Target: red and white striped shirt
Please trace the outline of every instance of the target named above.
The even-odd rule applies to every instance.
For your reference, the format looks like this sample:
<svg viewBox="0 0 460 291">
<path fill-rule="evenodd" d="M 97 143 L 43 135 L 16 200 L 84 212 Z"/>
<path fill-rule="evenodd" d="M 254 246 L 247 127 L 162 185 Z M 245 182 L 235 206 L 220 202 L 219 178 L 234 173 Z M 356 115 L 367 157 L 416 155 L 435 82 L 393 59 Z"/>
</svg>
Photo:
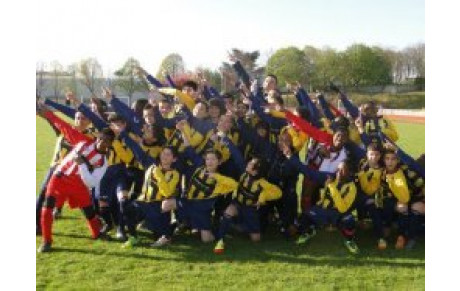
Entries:
<svg viewBox="0 0 460 291">
<path fill-rule="evenodd" d="M 71 152 L 69 152 L 56 168 L 55 173 L 60 173 L 67 176 L 74 175 L 79 175 L 78 170 L 78 164 L 73 160 L 79 155 L 83 156 L 93 168 L 95 168 L 103 166 L 105 161 L 105 155 L 100 153 L 96 149 L 96 142 L 92 141 L 81 141 L 75 145 Z"/>
</svg>

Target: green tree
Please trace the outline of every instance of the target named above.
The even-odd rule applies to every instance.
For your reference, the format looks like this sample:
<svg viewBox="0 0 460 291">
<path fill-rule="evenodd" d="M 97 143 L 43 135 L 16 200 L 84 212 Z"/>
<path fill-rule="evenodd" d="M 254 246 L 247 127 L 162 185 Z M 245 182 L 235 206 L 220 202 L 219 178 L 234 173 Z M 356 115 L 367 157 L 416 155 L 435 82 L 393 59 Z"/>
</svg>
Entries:
<svg viewBox="0 0 460 291">
<path fill-rule="evenodd" d="M 124 63 L 124 64 L 121 68 L 117 70 L 114 74 L 116 77 L 113 84 L 116 89 L 119 90 L 128 96 L 128 103 L 131 104 L 132 98 L 135 92 L 142 91 L 148 91 L 148 85 L 144 79 L 139 80 L 136 77 L 135 71 L 134 69 L 140 66 L 139 61 L 131 57 Z"/>
<path fill-rule="evenodd" d="M 299 81 L 302 85 L 306 85 L 312 72 L 313 67 L 311 62 L 308 58 L 303 51 L 295 47 L 289 47 L 287 48 L 279 49 L 271 56 L 267 62 L 266 71 L 269 74 L 274 74 L 277 76 L 279 85 L 282 86 L 287 82 Z"/>
<path fill-rule="evenodd" d="M 172 53 L 165 57 L 161 63 L 158 71 L 156 75 L 157 79 L 163 79 L 163 74 L 166 73 L 170 75 L 174 78 L 175 77 L 179 75 L 181 75 L 185 73 L 185 64 L 182 57 L 178 54 L 176 53 Z"/>
<path fill-rule="evenodd" d="M 374 49 L 362 44 L 355 44 L 347 48 L 347 49 L 342 55 L 339 73 L 341 80 L 345 85 L 352 86 L 386 85 L 392 83 L 392 71 L 391 64 L 381 51 L 381 49 Z"/>
</svg>

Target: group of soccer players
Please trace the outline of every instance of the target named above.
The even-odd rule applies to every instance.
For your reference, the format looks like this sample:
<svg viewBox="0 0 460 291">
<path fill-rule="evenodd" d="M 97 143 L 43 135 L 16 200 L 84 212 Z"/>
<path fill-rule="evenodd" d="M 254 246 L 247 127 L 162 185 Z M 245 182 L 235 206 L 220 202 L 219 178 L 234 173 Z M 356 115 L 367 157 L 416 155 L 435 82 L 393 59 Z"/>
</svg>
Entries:
<svg viewBox="0 0 460 291">
<path fill-rule="evenodd" d="M 360 252 L 355 238 L 359 235 L 359 225 L 371 224 L 374 230 L 376 247 L 385 250 L 390 237 L 396 237 L 395 249 L 413 249 L 417 238 L 424 234 L 424 156 L 414 159 L 395 144 L 399 136 L 391 121 L 379 115 L 377 105 L 371 102 L 356 107 L 339 88 L 332 86 L 346 110 L 338 110 L 319 93 L 310 95 L 299 85 L 288 84 L 288 89 L 296 96 L 298 106 L 294 109 L 285 108 L 275 75 L 267 75 L 261 87 L 252 82 L 240 62 L 236 61 L 233 66 L 240 79 L 237 92 L 221 94 L 202 78 L 186 81 L 178 87 L 168 75 L 164 84 L 139 67 L 137 73 L 152 85 L 153 97 L 135 101 L 131 108 L 105 88 L 101 98 L 92 97 L 89 106 L 80 102 L 71 91 L 66 94 L 68 104 L 60 104 L 47 99 L 37 101 L 37 114 L 44 118 L 57 133 L 55 155 L 37 200 L 37 234 L 43 237 L 38 252 L 52 251 L 52 223 L 60 215 L 63 204 L 67 201 L 70 207 L 82 209 L 94 239 L 112 239 L 113 235 L 122 242 L 122 248 L 132 248 L 139 244 L 138 228 L 152 232 L 156 238 L 150 246 L 161 247 L 174 242 L 174 237 L 183 232 L 199 235 L 203 242 L 215 242 L 214 253 L 223 254 L 230 229 L 247 232 L 253 242 L 260 241 L 267 228 L 274 227 L 284 236 L 304 245 L 323 227 L 336 227 L 343 237 L 346 249 L 353 254 Z M 56 110 L 74 120 L 73 126 L 57 116 Z"/>
</svg>

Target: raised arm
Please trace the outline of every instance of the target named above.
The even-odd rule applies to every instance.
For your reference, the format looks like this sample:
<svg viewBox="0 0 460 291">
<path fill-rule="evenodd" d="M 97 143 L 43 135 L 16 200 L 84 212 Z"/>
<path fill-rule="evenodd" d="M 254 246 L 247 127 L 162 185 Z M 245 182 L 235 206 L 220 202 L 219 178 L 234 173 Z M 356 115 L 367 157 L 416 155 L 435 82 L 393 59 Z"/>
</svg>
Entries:
<svg viewBox="0 0 460 291">
<path fill-rule="evenodd" d="M 330 134 L 320 130 L 302 118 L 295 115 L 291 112 L 287 110 L 285 111 L 286 115 L 286 118 L 290 121 L 300 130 L 304 131 L 307 135 L 321 143 L 323 143 L 327 145 L 332 145 L 333 136 Z"/>
<path fill-rule="evenodd" d="M 396 152 L 401 161 L 402 162 L 424 179 L 425 179 L 425 168 L 423 167 L 419 164 L 414 159 L 398 146 L 389 138 L 383 133 L 379 133 L 381 136 L 382 140 L 386 141 L 388 143 L 397 150 L 396 151 Z"/>
<path fill-rule="evenodd" d="M 189 95 L 177 89 L 173 88 L 160 88 L 159 91 L 160 92 L 164 94 L 176 96 L 182 104 L 183 104 L 191 111 L 193 111 L 193 109 L 196 103 L 192 96 Z"/>
<path fill-rule="evenodd" d="M 134 141 L 129 135 L 125 130 L 121 131 L 119 135 L 120 137 L 126 145 L 127 146 L 131 149 L 135 157 L 143 166 L 146 169 L 155 163 L 155 159 L 148 155 L 142 150 L 141 146 Z"/>
<path fill-rule="evenodd" d="M 251 95 L 252 104 L 252 108 L 257 115 L 258 115 L 260 119 L 270 125 L 271 128 L 277 128 L 279 129 L 288 124 L 287 123 L 286 120 L 282 118 L 278 118 L 274 117 L 269 114 L 265 113 L 263 109 L 262 108 L 261 103 L 259 99 L 253 95 Z"/>
<path fill-rule="evenodd" d="M 60 104 L 49 99 L 45 99 L 44 104 L 52 107 L 61 112 L 65 115 L 72 119 L 74 119 L 76 111 L 75 109 L 65 105 L 61 104 Z"/>
<path fill-rule="evenodd" d="M 143 118 L 137 115 L 131 108 L 109 92 L 105 92 L 105 96 L 109 101 L 115 112 L 121 115 L 127 122 L 132 132 L 139 136 L 142 136 L 142 127 L 144 123 Z"/>
<path fill-rule="evenodd" d="M 174 82 L 170 75 L 168 74 L 166 74 L 166 80 L 169 86 L 169 87 L 176 88 L 177 88 L 177 86 Z"/>
<path fill-rule="evenodd" d="M 233 162 L 237 169 L 239 174 L 242 174 L 245 170 L 245 163 L 244 158 L 241 152 L 226 135 L 223 139 L 224 144 L 227 146 L 230 152 L 230 156 Z"/>
<path fill-rule="evenodd" d="M 43 113 L 44 118 L 46 118 L 53 126 L 59 130 L 67 141 L 73 146 L 80 142 L 84 141 L 85 142 L 92 141 L 93 139 L 88 137 L 82 133 L 81 133 L 75 129 L 69 124 L 58 117 L 50 111 L 47 111 Z"/>
<path fill-rule="evenodd" d="M 251 84 L 250 83 L 250 78 L 248 74 L 244 68 L 239 61 L 236 61 L 232 66 L 238 76 L 247 87 L 249 88 Z"/>
<path fill-rule="evenodd" d="M 319 111 L 316 106 L 303 88 L 300 87 L 297 93 L 298 96 L 300 94 L 302 101 L 303 99 L 304 106 L 306 106 L 310 114 L 312 124 L 317 128 L 321 128 L 320 115 Z"/>
<path fill-rule="evenodd" d="M 85 104 L 82 103 L 78 105 L 77 109 L 81 112 L 91 121 L 95 128 L 99 130 L 100 131 L 104 128 L 108 127 L 108 124 L 101 118 L 87 107 Z"/>
<path fill-rule="evenodd" d="M 346 110 L 349 112 L 353 119 L 355 119 L 359 117 L 359 109 L 353 104 L 351 102 L 345 94 L 341 92 L 339 92 L 339 97 L 343 104 Z"/>
<path fill-rule="evenodd" d="M 329 105 L 325 99 L 323 95 L 322 96 L 321 94 L 317 96 L 318 100 L 323 111 L 325 117 L 331 121 L 334 121 L 335 117 L 335 115 L 333 114 Z"/>
</svg>

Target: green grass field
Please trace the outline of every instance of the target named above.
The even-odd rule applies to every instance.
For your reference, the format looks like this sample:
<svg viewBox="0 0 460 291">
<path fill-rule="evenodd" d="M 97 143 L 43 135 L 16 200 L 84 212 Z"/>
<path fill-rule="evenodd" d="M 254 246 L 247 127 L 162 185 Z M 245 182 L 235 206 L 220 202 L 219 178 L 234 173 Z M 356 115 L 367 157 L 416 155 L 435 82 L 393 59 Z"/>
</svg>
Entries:
<svg viewBox="0 0 460 291">
<path fill-rule="evenodd" d="M 75 289 L 79 290 L 98 289 L 137 290 L 160 289 L 260 289 L 264 290 L 299 289 L 376 289 L 419 290 L 425 287 L 425 250 L 423 241 L 419 241 L 415 249 L 411 251 L 395 251 L 391 243 L 387 251 L 381 252 L 376 250 L 375 243 L 370 230 L 358 231 L 358 243 L 361 249 L 361 254 L 355 257 L 349 255 L 343 246 L 339 233 L 322 231 L 309 245 L 300 247 L 274 233 L 268 234 L 261 243 L 253 244 L 243 235 L 235 234 L 234 238 L 228 240 L 225 255 L 215 256 L 212 251 L 214 244 L 206 245 L 199 242 L 198 238 L 186 236 L 176 237 L 174 244 L 164 249 L 151 249 L 146 246 L 152 241 L 147 233 L 141 233 L 141 243 L 145 244 L 134 250 L 122 250 L 118 242 L 91 241 L 82 213 L 64 208 L 64 218 L 54 223 L 54 252 L 47 254 L 36 254 L 36 275 L 37 289 Z M 55 137 L 49 126 L 41 120 L 37 119 L 36 127 L 37 149 L 36 181 L 37 191 L 48 168 L 54 147 Z M 415 157 L 425 151 L 425 128 L 423 124 L 396 123 L 401 136 L 399 144 Z M 40 242 L 40 237 L 36 238 L 36 247 Z"/>
</svg>

